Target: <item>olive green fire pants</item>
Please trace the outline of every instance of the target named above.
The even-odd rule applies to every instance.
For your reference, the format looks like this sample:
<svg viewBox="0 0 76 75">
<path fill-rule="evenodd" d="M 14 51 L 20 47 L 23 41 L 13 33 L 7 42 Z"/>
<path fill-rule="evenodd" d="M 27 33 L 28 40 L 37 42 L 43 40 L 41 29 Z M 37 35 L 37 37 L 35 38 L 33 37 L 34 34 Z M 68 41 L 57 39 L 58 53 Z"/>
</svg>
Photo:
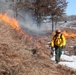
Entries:
<svg viewBox="0 0 76 75">
<path fill-rule="evenodd" d="M 55 47 L 55 61 L 58 62 L 60 61 L 60 59 L 62 52 L 62 47 Z"/>
</svg>

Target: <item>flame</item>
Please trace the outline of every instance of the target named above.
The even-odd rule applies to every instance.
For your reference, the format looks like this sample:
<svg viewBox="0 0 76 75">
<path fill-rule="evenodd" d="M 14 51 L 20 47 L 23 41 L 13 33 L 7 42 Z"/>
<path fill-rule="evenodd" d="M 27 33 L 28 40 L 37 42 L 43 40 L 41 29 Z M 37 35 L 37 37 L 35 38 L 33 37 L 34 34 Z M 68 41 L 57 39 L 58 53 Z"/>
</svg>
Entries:
<svg viewBox="0 0 76 75">
<path fill-rule="evenodd" d="M 72 33 L 68 33 L 65 31 L 63 31 L 62 34 L 67 38 L 75 38 L 76 36 L 76 34 Z"/>
<path fill-rule="evenodd" d="M 62 34 L 66 37 L 70 37 L 68 33 L 65 31 L 63 31 Z"/>
<path fill-rule="evenodd" d="M 25 34 L 21 29 L 19 26 L 18 21 L 17 22 L 16 18 L 11 18 L 6 14 L 8 13 L 2 14 L 0 12 L 0 19 L 1 19 L 10 25 L 17 30 L 18 30 L 23 34 L 25 35 L 26 38 L 29 38 L 30 42 L 33 38 L 26 34 L 26 36 Z"/>
<path fill-rule="evenodd" d="M 0 19 L 1 19 L 10 25 L 14 28 L 17 28 L 15 29 L 20 30 L 20 28 L 18 24 L 18 22 L 15 18 L 11 18 L 6 14 L 8 13 L 2 14 L 0 12 Z"/>
<path fill-rule="evenodd" d="M 4 14 L 0 13 L 0 19 L 1 19 L 10 25 L 14 28 L 18 30 L 21 30 L 21 28 L 20 28 L 17 20 L 15 19 L 17 18 L 10 18 L 7 14 L 7 13 Z M 76 34 L 72 33 L 68 33 L 65 31 L 63 31 L 62 34 L 67 38 L 72 38 L 76 37 Z M 40 45 L 37 45 L 38 48 L 40 48 Z M 32 38 L 29 39 L 32 40 Z M 53 34 L 54 34 L 54 33 L 53 32 Z"/>
</svg>

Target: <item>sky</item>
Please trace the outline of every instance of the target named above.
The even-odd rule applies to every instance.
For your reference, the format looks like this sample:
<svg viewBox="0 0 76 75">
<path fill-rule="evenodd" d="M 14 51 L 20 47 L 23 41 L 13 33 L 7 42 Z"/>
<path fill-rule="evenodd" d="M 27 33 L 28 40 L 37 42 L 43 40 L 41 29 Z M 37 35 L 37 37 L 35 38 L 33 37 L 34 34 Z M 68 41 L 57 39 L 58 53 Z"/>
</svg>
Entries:
<svg viewBox="0 0 76 75">
<path fill-rule="evenodd" d="M 66 9 L 66 14 L 69 15 L 76 15 L 76 0 L 66 0 L 68 3 L 68 5 Z"/>
</svg>

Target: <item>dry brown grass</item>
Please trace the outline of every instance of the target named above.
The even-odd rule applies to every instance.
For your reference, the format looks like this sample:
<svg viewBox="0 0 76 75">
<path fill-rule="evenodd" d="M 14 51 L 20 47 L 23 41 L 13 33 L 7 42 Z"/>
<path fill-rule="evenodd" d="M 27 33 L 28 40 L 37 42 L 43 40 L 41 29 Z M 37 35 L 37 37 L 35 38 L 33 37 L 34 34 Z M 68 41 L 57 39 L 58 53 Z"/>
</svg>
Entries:
<svg viewBox="0 0 76 75">
<path fill-rule="evenodd" d="M 42 38 L 35 38 L 39 40 L 35 43 L 35 41 L 34 40 L 30 41 L 27 37 L 26 39 L 26 34 L 24 35 L 22 34 L 18 31 L 14 29 L 9 25 L 5 23 L 1 20 L 0 21 L 0 75 L 76 75 L 76 72 L 73 70 L 69 68 L 56 64 L 54 64 L 56 63 L 50 60 L 51 55 L 50 57 L 50 52 L 48 48 L 47 49 L 45 45 L 47 42 L 47 40 L 42 40 Z M 40 42 L 41 48 L 37 48 L 35 44 Z M 34 53 L 33 55 L 33 49 L 37 50 L 36 51 L 35 55 Z"/>
</svg>

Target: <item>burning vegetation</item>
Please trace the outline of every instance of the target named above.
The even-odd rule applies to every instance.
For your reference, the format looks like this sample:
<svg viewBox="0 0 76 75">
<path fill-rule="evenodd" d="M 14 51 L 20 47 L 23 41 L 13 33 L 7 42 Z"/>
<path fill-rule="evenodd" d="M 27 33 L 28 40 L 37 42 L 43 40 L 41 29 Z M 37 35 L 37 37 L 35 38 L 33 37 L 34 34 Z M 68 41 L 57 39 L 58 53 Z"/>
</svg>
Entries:
<svg viewBox="0 0 76 75">
<path fill-rule="evenodd" d="M 27 34 L 27 31 L 23 32 L 19 25 L 19 24 L 16 18 L 10 18 L 7 14 L 7 13 L 4 14 L 0 13 L 0 61 L 1 59 L 0 64 L 0 75 L 51 75 L 49 74 L 54 75 L 76 75 L 76 71 L 65 66 L 62 66 L 58 64 L 56 64 L 52 61 L 50 60 L 51 56 L 50 51 L 50 46 L 49 48 L 47 42 L 49 42 L 52 36 L 52 34 L 48 35 L 45 37 L 40 37 Z M 33 3 L 28 0 L 28 3 L 27 0 L 12 0 L 12 1 L 14 5 L 10 5 L 15 7 L 12 9 L 17 9 L 13 12 L 16 12 L 16 17 L 18 16 L 17 13 L 18 15 L 18 10 L 16 10 L 22 8 L 22 7 L 30 9 L 36 16 L 38 23 L 42 20 L 41 17 L 42 16 L 47 15 L 48 13 L 52 15 L 52 20 L 52 22 L 54 18 L 53 18 L 55 15 L 60 16 L 61 16 L 60 13 L 63 13 L 63 9 L 62 9 L 67 6 L 67 4 L 66 0 L 63 1 L 63 0 L 60 2 L 60 0 L 57 0 L 57 4 L 54 0 L 50 0 L 46 1 L 48 0 L 43 1 L 43 0 L 42 1 L 38 0 L 33 0 Z M 70 47 L 68 47 L 69 46 L 73 45 L 75 50 L 75 46 L 76 40 L 73 38 L 70 37 L 76 37 L 76 35 L 74 34 L 71 35 L 71 34 L 65 31 L 63 31 L 64 36 L 67 38 L 70 38 L 67 41 L 67 47 L 66 46 L 65 50 L 70 50 Z M 52 12 L 49 11 L 53 11 L 54 8 L 55 10 L 56 11 Z M 27 3 L 25 3 L 21 1 L 25 1 Z M 46 4 L 49 4 L 49 6 L 46 6 Z M 8 0 L 5 1 L 8 2 Z M 61 7 L 63 7 L 61 9 L 60 7 Z M 39 23 L 38 25 L 40 25 Z M 35 1 L 37 2 L 34 2 Z M 14 4 L 15 3 L 17 4 Z M 45 15 L 42 15 L 43 14 Z M 72 41 L 69 41 L 70 40 Z"/>
<path fill-rule="evenodd" d="M 76 36 L 76 34 L 71 32 L 72 33 L 69 33 L 65 31 L 63 31 L 62 34 L 67 38 L 75 38 Z"/>
<path fill-rule="evenodd" d="M 20 30 L 20 28 L 18 24 L 18 21 L 14 18 L 12 18 L 8 17 L 7 13 L 3 14 L 0 13 L 0 19 L 1 19 L 13 27 L 18 30 Z"/>
<path fill-rule="evenodd" d="M 0 66 L 0 74 L 3 75 L 29 75 L 27 74 L 34 75 L 51 75 L 49 74 L 54 75 L 72 75 L 76 74 L 76 72 L 73 70 L 69 68 L 61 66 L 62 65 L 57 65 L 52 61 L 50 59 L 51 57 L 50 52 L 50 48 L 46 46 L 49 38 L 49 40 L 50 40 L 52 36 L 42 37 L 31 36 L 26 33 L 22 32 L 21 28 L 19 27 L 18 22 L 15 18 L 10 18 L 6 15 L 8 14 L 0 14 L 0 19 L 2 19 L 3 21 L 0 20 L 0 61 L 1 59 Z M 20 32 L 21 30 L 22 34 Z M 65 33 L 67 34 L 66 31 Z M 64 32 L 63 34 L 65 35 Z"/>
<path fill-rule="evenodd" d="M 21 27 L 20 29 L 18 22 L 16 18 L 11 18 L 6 14 L 8 13 L 2 14 L 0 12 L 0 19 L 1 19 L 10 25 L 14 28 L 21 31 Z M 72 36 L 72 38 L 76 37 L 76 34 L 72 33 L 67 33 L 65 30 L 61 33 L 67 38 L 71 38 Z M 31 37 L 30 39 L 32 39 Z"/>
</svg>

